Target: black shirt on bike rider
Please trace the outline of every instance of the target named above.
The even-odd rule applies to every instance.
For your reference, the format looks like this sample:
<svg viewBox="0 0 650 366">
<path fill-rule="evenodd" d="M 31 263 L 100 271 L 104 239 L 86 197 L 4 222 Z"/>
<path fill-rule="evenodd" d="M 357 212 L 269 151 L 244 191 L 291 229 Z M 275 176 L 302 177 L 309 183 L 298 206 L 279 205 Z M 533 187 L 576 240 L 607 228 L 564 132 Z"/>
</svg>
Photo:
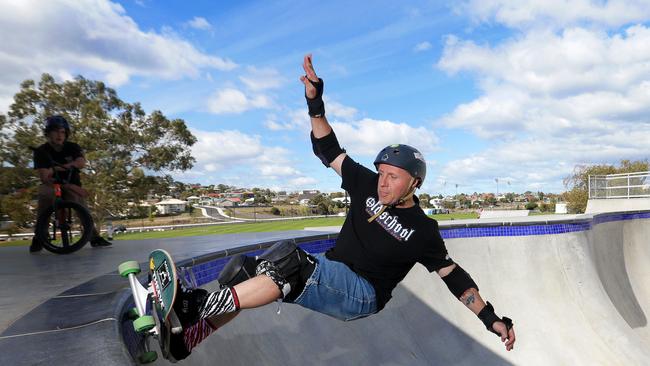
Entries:
<svg viewBox="0 0 650 366">
<path fill-rule="evenodd" d="M 81 147 L 76 143 L 65 141 L 61 150 L 57 151 L 48 143 L 40 145 L 34 152 L 33 158 L 34 164 L 34 169 L 43 169 L 53 168 L 50 158 L 55 162 L 63 165 L 71 162 L 80 157 L 84 157 Z M 77 169 L 73 169 L 70 178 L 69 183 L 81 186 L 81 182 L 79 172 Z M 68 175 L 65 173 L 64 177 Z"/>
</svg>

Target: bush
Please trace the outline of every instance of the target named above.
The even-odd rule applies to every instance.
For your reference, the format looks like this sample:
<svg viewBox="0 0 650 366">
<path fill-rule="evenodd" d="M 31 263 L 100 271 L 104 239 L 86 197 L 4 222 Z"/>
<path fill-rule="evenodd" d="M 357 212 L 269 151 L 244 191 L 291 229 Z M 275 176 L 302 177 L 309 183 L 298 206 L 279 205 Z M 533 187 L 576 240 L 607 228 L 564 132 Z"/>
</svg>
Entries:
<svg viewBox="0 0 650 366">
<path fill-rule="evenodd" d="M 530 202 L 526 204 L 525 208 L 528 210 L 533 210 L 537 208 L 538 206 L 538 204 L 534 202 Z"/>
<path fill-rule="evenodd" d="M 276 207 L 272 207 L 271 210 L 271 214 L 278 216 L 282 213 L 281 212 L 280 209 Z"/>
</svg>

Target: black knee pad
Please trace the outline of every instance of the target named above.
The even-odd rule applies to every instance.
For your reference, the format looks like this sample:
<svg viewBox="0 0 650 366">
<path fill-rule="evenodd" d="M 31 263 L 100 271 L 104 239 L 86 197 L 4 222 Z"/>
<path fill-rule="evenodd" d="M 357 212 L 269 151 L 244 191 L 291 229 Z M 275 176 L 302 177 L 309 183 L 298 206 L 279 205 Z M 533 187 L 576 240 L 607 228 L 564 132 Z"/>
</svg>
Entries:
<svg viewBox="0 0 650 366">
<path fill-rule="evenodd" d="M 221 287 L 232 287 L 246 280 L 255 276 L 255 268 L 257 264 L 256 260 L 252 257 L 247 256 L 243 254 L 232 256 L 228 263 L 223 268 L 218 277 L 218 281 Z"/>
<path fill-rule="evenodd" d="M 315 258 L 300 248 L 292 241 L 286 240 L 277 242 L 257 258 L 261 261 L 266 261 L 272 264 L 274 268 L 284 281 L 288 282 L 291 286 L 291 291 L 283 297 L 285 301 L 293 301 L 303 291 L 306 281 L 314 271 L 316 262 Z"/>
</svg>

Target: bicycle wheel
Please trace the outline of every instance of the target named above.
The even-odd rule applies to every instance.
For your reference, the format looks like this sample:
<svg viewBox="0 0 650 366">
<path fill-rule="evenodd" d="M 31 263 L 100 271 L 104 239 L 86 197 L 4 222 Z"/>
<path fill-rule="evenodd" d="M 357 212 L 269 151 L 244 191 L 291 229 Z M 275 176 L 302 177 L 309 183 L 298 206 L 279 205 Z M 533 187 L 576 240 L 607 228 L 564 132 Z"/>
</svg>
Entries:
<svg viewBox="0 0 650 366">
<path fill-rule="evenodd" d="M 92 234 L 93 228 L 93 220 L 87 209 L 75 202 L 63 201 L 56 204 L 57 213 L 53 205 L 37 219 L 37 235 L 43 246 L 47 250 L 57 254 L 66 254 L 71 253 L 83 247 L 89 240 Z"/>
</svg>

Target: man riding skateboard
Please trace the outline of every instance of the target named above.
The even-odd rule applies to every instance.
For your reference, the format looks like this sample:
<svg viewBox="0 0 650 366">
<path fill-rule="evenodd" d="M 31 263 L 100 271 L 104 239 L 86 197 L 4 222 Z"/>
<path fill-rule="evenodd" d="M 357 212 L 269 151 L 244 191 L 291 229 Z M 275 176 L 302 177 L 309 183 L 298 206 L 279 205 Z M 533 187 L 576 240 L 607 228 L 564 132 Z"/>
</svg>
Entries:
<svg viewBox="0 0 650 366">
<path fill-rule="evenodd" d="M 338 144 L 337 137 L 326 119 L 323 98 L 323 81 L 315 74 L 310 54 L 302 61 L 305 74 L 300 79 L 304 85 L 312 129 L 311 138 L 314 153 L 326 167 L 332 168 L 342 179 L 342 186 L 352 197 L 350 209 L 334 247 L 323 254 L 311 255 L 287 241 L 278 242 L 254 261 L 248 257 L 233 257 L 220 276 L 221 291 L 209 293 L 201 289 L 182 289 L 174 306 L 185 331 L 171 342 L 177 344 L 173 352 L 176 359 L 187 357 L 195 346 L 220 325 L 232 319 L 240 310 L 260 307 L 278 299 L 299 305 L 344 321 L 359 319 L 380 312 L 390 299 L 392 291 L 416 263 L 421 263 L 431 272 L 436 272 L 452 293 L 457 298 L 481 320 L 488 330 L 498 335 L 508 351 L 514 348 L 515 335 L 511 319 L 498 317 L 490 303 L 485 303 L 479 294 L 478 287 L 469 274 L 449 257 L 435 220 L 428 218 L 420 208 L 414 191 L 422 185 L 426 175 L 426 163 L 418 150 L 407 145 L 390 145 L 380 151 L 374 162 L 376 173 L 353 161 Z"/>
</svg>

